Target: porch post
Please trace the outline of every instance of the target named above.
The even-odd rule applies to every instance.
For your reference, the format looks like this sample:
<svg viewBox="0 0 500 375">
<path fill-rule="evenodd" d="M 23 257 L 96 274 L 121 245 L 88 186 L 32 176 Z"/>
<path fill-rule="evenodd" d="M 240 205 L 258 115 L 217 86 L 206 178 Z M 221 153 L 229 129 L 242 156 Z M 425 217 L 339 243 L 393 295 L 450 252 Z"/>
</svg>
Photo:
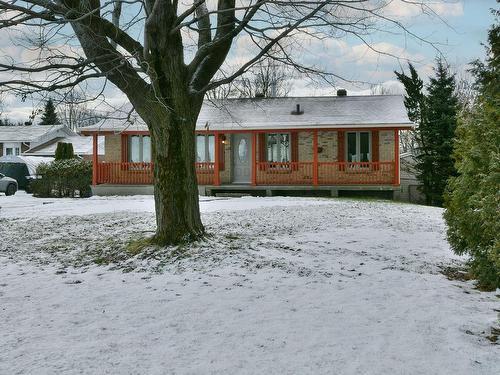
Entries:
<svg viewBox="0 0 500 375">
<path fill-rule="evenodd" d="M 256 184 L 256 179 L 257 167 L 256 156 L 257 138 L 257 134 L 256 132 L 252 132 L 252 145 L 251 166 L 251 183 L 254 187 Z"/>
<path fill-rule="evenodd" d="M 399 152 L 399 129 L 395 129 L 394 132 L 394 155 L 395 161 L 394 165 L 395 169 L 394 178 L 394 185 L 398 185 L 400 184 L 399 167 L 400 169 L 399 157 L 400 159 Z"/>
<path fill-rule="evenodd" d="M 217 186 L 221 185 L 220 184 L 220 173 L 219 175 L 220 169 L 220 134 L 219 132 L 215 132 L 215 151 L 214 149 L 215 156 L 214 173 L 214 177 L 213 184 Z"/>
<path fill-rule="evenodd" d="M 313 185 L 316 186 L 318 185 L 318 130 L 314 128 L 313 133 Z"/>
<path fill-rule="evenodd" d="M 95 132 L 92 136 L 93 138 L 93 144 L 92 165 L 92 185 L 95 186 L 97 185 L 97 178 L 98 158 L 98 136 Z"/>
</svg>

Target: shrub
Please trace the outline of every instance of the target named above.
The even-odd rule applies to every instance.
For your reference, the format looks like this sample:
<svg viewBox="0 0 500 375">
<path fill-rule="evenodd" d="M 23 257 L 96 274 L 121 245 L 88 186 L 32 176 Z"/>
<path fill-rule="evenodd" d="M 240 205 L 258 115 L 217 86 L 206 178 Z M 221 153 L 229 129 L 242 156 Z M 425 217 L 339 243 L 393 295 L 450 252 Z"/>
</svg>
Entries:
<svg viewBox="0 0 500 375">
<path fill-rule="evenodd" d="M 70 143 L 58 142 L 57 147 L 55 153 L 55 160 L 73 159 L 75 157 L 73 148 L 72 143 Z"/>
<path fill-rule="evenodd" d="M 87 197 L 91 195 L 92 167 L 92 163 L 88 161 L 75 159 L 65 159 L 63 160 L 56 160 L 50 163 L 43 163 L 38 166 L 36 172 L 38 178 L 32 182 L 33 195 L 40 197 L 74 197 L 78 195 L 81 197 Z"/>
</svg>

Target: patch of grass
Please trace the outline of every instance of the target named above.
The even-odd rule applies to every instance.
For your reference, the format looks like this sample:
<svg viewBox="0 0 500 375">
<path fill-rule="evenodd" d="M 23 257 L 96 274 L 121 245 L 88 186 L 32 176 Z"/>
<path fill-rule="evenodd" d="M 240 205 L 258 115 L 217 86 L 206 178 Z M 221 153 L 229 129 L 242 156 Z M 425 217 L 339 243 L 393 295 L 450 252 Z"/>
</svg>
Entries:
<svg viewBox="0 0 500 375">
<path fill-rule="evenodd" d="M 473 279 L 473 278 L 470 274 L 466 268 L 460 267 L 455 267 L 447 266 L 441 268 L 441 273 L 446 276 L 448 280 L 468 281 Z"/>
<path fill-rule="evenodd" d="M 128 242 L 125 249 L 127 253 L 133 256 L 143 253 L 146 249 L 152 246 L 155 246 L 153 239 L 153 237 L 147 237 L 143 238 L 133 239 Z"/>
<path fill-rule="evenodd" d="M 492 344 L 498 345 L 498 338 L 500 334 L 500 329 L 498 328 L 492 327 L 491 329 L 491 333 L 490 335 L 486 337 Z"/>
</svg>

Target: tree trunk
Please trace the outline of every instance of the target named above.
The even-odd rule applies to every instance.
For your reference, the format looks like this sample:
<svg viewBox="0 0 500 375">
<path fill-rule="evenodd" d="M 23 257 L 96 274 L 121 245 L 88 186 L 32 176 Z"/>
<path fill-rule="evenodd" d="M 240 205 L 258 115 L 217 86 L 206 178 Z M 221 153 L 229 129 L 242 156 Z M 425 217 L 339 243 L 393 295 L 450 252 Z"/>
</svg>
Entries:
<svg viewBox="0 0 500 375">
<path fill-rule="evenodd" d="M 182 105 L 171 103 L 168 115 L 162 110 L 154 123 L 148 124 L 150 129 L 154 170 L 154 191 L 157 227 L 153 242 L 160 245 L 173 245 L 185 242 L 193 241 L 203 236 L 205 232 L 200 218 L 198 192 L 195 165 L 195 126 L 202 102 L 194 104 L 188 99 L 188 105 Z"/>
</svg>

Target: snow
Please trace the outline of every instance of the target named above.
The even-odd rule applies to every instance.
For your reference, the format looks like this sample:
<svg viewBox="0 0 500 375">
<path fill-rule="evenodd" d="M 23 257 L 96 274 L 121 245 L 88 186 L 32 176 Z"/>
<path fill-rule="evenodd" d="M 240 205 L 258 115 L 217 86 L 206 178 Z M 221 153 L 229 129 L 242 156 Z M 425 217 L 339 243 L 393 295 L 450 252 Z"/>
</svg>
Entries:
<svg viewBox="0 0 500 375">
<path fill-rule="evenodd" d="M 498 326 L 498 299 L 494 293 L 478 292 L 471 282 L 449 280 L 439 272 L 444 266 L 461 266 L 465 260 L 454 255 L 446 243 L 442 209 L 383 201 L 297 198 L 201 198 L 202 218 L 212 236 L 205 241 L 186 247 L 181 255 L 166 249 L 130 259 L 120 255 L 129 239 L 150 234 L 154 229 L 154 204 L 151 196 L 108 197 L 85 199 L 37 199 L 20 192 L 12 197 L 0 197 L 0 374 L 392 374 L 500 374 L 499 347 L 486 339 L 492 326 Z M 112 264 L 95 265 L 95 260 L 110 257 Z"/>
<path fill-rule="evenodd" d="M 30 175 L 35 175 L 37 167 L 42 163 L 50 163 L 55 159 L 52 157 L 28 156 L 22 155 L 24 156 L 16 156 L 10 155 L 8 156 L 4 156 L 0 157 L 0 163 L 15 163 L 26 164 L 28 171 Z"/>
</svg>

